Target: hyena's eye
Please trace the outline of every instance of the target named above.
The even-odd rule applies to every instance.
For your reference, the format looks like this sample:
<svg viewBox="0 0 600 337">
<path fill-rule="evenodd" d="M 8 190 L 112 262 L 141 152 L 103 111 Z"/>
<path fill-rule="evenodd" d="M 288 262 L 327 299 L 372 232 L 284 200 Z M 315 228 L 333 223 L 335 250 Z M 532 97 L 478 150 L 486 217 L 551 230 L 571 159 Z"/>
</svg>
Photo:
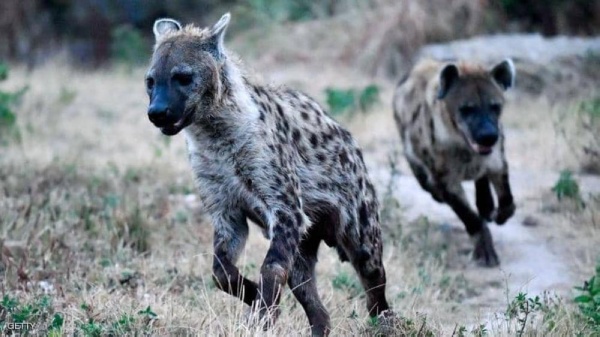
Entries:
<svg viewBox="0 0 600 337">
<path fill-rule="evenodd" d="M 180 84 L 182 86 L 187 86 L 191 84 L 193 80 L 193 78 L 192 74 L 184 73 L 178 73 L 173 75 L 173 80 Z"/>
<path fill-rule="evenodd" d="M 502 107 L 502 105 L 497 103 L 492 103 L 494 104 L 490 104 L 490 111 L 495 114 L 498 115 L 500 114 Z"/>
<path fill-rule="evenodd" d="M 462 116 L 469 116 L 473 114 L 477 111 L 476 107 L 472 106 L 463 106 L 459 108 L 459 112 L 460 112 Z"/>
<path fill-rule="evenodd" d="M 153 78 L 149 77 L 147 77 L 146 80 L 146 86 L 148 90 L 152 90 L 154 86 L 155 83 Z"/>
</svg>

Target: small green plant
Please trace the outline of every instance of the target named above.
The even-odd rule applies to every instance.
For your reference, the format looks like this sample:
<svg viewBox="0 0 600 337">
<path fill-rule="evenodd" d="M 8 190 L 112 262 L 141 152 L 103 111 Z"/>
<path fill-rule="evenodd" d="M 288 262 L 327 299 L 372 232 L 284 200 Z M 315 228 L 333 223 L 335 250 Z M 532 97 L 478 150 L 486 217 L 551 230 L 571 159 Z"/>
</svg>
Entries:
<svg viewBox="0 0 600 337">
<path fill-rule="evenodd" d="M 574 288 L 582 293 L 573 299 L 578 306 L 580 312 L 584 320 L 591 328 L 596 333 L 600 333 L 600 264 L 596 266 L 595 274 L 580 287 Z"/>
<path fill-rule="evenodd" d="M 143 310 L 139 311 L 138 314 L 143 317 L 150 319 L 155 319 L 159 316 L 154 312 L 153 312 L 150 306 L 148 306 Z"/>
<path fill-rule="evenodd" d="M 350 111 L 354 110 L 356 108 L 355 95 L 354 90 L 350 89 L 346 90 L 340 89 L 327 88 L 326 90 L 327 102 L 329 109 L 333 115 L 338 115 Z"/>
<path fill-rule="evenodd" d="M 63 86 L 61 86 L 58 99 L 57 100 L 59 104 L 63 106 L 67 106 L 71 104 L 75 99 L 77 96 L 77 91 L 73 89 Z"/>
<path fill-rule="evenodd" d="M 101 337 L 103 334 L 103 329 L 101 325 L 93 320 L 92 318 L 89 318 L 87 323 L 83 323 L 78 326 L 79 328 L 82 332 L 84 336 L 89 337 Z"/>
<path fill-rule="evenodd" d="M 359 281 L 354 277 L 344 271 L 340 271 L 335 277 L 332 281 L 332 285 L 334 289 L 346 291 L 350 293 L 352 297 L 358 296 L 362 290 Z"/>
<path fill-rule="evenodd" d="M 134 327 L 133 326 L 135 322 L 135 318 L 130 315 L 124 314 L 117 320 L 117 321 L 112 323 L 111 330 L 111 334 L 116 335 L 121 335 L 132 332 Z"/>
<path fill-rule="evenodd" d="M 525 293 L 520 293 L 508 304 L 504 315 L 507 321 L 516 321 L 516 330 L 515 332 L 517 336 L 529 335 L 531 334 L 536 335 L 542 332 L 550 335 L 555 334 L 557 326 L 561 325 L 567 312 L 567 306 L 563 303 L 562 298 L 555 294 L 545 292 L 540 296 L 530 297 Z M 527 330 L 529 323 L 529 328 L 534 330 Z"/>
<path fill-rule="evenodd" d="M 584 205 L 580 194 L 580 190 L 578 182 L 574 178 L 572 173 L 568 170 L 562 170 L 558 180 L 552 189 L 556 196 L 558 200 L 570 199 L 575 201 L 582 206 Z"/>
<path fill-rule="evenodd" d="M 124 64 L 130 66 L 138 65 L 146 61 L 147 55 L 149 48 L 140 31 L 129 25 L 119 25 L 112 32 L 112 39 L 111 50 L 113 59 L 116 61 Z"/>
<path fill-rule="evenodd" d="M 459 337 L 466 337 L 467 335 L 467 329 L 465 326 L 456 324 L 452 334 L 452 337 L 456 336 Z"/>
<path fill-rule="evenodd" d="M 51 297 L 45 296 L 37 297 L 25 302 L 21 302 L 16 298 L 14 298 L 9 295 L 4 295 L 0 303 L 0 326 L 4 326 L 8 323 L 23 323 L 24 325 L 17 331 L 10 331 L 27 335 L 22 329 L 29 329 L 33 326 L 40 330 L 43 325 L 49 335 L 60 335 L 64 321 L 61 315 L 54 312 L 52 301 Z M 8 330 L 3 331 L 8 333 Z"/>
<path fill-rule="evenodd" d="M 526 327 L 527 323 L 532 317 L 535 313 L 539 312 L 543 309 L 543 305 L 539 296 L 536 296 L 532 298 L 528 298 L 526 293 L 520 292 L 509 304 L 506 310 L 505 315 L 508 319 L 516 319 L 518 325 L 517 328 L 517 336 L 522 336 L 525 332 Z M 479 336 L 482 334 L 476 334 Z"/>
<path fill-rule="evenodd" d="M 327 104 L 332 115 L 340 115 L 346 113 L 352 114 L 357 111 L 365 113 L 372 109 L 380 101 L 379 88 L 375 85 L 370 85 L 362 89 L 349 89 L 327 88 L 325 91 Z"/>
<path fill-rule="evenodd" d="M 15 92 L 7 92 L 0 90 L 0 145 L 6 145 L 11 140 L 20 140 L 20 133 L 16 124 L 17 118 L 13 109 L 17 106 L 21 98 L 28 89 L 29 88 L 25 87 Z M 8 66 L 0 62 L 0 81 L 5 81 L 8 77 Z"/>
</svg>

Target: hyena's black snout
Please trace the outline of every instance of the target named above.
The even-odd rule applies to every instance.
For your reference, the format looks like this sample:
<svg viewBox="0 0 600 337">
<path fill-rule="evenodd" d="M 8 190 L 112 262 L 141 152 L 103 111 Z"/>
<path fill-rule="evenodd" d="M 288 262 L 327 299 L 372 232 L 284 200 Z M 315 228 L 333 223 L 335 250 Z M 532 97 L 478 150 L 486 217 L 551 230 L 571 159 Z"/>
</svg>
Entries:
<svg viewBox="0 0 600 337">
<path fill-rule="evenodd" d="M 499 138 L 499 131 L 497 126 L 491 122 L 485 122 L 480 124 L 478 128 L 473 133 L 473 140 L 479 145 L 486 147 L 491 147 L 495 145 Z"/>
<path fill-rule="evenodd" d="M 489 130 L 491 131 L 483 131 L 479 133 L 478 134 L 474 139 L 477 144 L 487 147 L 491 147 L 497 143 L 499 136 L 497 131 Z"/>
<path fill-rule="evenodd" d="M 168 105 L 162 102 L 152 102 L 148 109 L 148 118 L 154 125 L 158 126 L 162 126 L 169 123 L 169 116 L 168 118 L 169 109 Z"/>
</svg>

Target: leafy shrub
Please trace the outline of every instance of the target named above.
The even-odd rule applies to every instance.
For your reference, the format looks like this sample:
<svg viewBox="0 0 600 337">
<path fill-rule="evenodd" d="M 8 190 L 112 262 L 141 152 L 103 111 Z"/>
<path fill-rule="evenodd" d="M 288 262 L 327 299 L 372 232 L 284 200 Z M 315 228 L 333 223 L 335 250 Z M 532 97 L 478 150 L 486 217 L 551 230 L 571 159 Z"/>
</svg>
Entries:
<svg viewBox="0 0 600 337">
<path fill-rule="evenodd" d="M 120 25 L 113 29 L 111 33 L 112 36 L 111 53 L 113 60 L 128 65 L 139 65 L 146 61 L 149 53 L 150 49 L 146 41 L 140 31 L 129 25 Z"/>
<path fill-rule="evenodd" d="M 576 199 L 580 199 L 580 193 L 579 186 L 576 180 L 573 178 L 572 173 L 568 170 L 563 170 L 560 174 L 559 178 L 552 190 L 556 195 L 559 200 L 561 200 L 564 198 Z"/>
<path fill-rule="evenodd" d="M 584 207 L 585 205 L 581 196 L 578 182 L 574 179 L 571 171 L 567 170 L 563 170 L 560 174 L 559 178 L 555 184 L 552 189 L 556 196 L 559 201 L 566 200 L 570 200 L 574 202 L 577 207 Z"/>
<path fill-rule="evenodd" d="M 362 89 L 347 89 L 327 88 L 325 91 L 327 104 L 332 115 L 340 115 L 346 113 L 352 114 L 357 111 L 365 113 L 371 109 L 380 101 L 379 88 L 375 85 L 370 85 Z"/>
<path fill-rule="evenodd" d="M 589 280 L 584 282 L 583 286 L 575 288 L 582 293 L 573 299 L 578 306 L 584 320 L 595 333 L 600 333 L 600 265 L 598 265 L 595 270 L 595 274 Z"/>
<path fill-rule="evenodd" d="M 27 86 L 15 92 L 7 92 L 0 90 L 0 145 L 6 145 L 11 140 L 16 139 L 20 139 L 20 134 L 16 122 L 17 120 L 16 115 L 13 109 L 19 103 L 22 96 L 27 90 Z M 8 69 L 7 65 L 0 63 L 0 81 L 5 81 L 8 77 Z"/>
</svg>

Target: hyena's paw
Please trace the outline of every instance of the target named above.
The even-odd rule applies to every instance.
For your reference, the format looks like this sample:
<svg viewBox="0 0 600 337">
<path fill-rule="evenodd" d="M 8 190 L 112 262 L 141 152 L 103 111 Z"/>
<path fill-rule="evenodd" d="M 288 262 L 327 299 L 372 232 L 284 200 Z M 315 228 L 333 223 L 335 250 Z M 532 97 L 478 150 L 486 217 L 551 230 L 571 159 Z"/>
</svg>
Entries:
<svg viewBox="0 0 600 337">
<path fill-rule="evenodd" d="M 500 263 L 498 256 L 495 250 L 491 233 L 488 227 L 484 224 L 480 232 L 474 235 L 472 238 L 475 244 L 473 254 L 473 258 L 479 265 L 487 267 L 494 267 L 499 265 Z"/>
<path fill-rule="evenodd" d="M 476 205 L 480 217 L 485 220 L 489 222 L 493 221 L 494 214 L 496 210 L 495 210 L 493 202 L 486 202 L 479 199 L 477 199 Z"/>
<path fill-rule="evenodd" d="M 499 208 L 495 211 L 493 215 L 493 219 L 498 225 L 502 225 L 515 213 L 516 207 L 514 203 L 504 207 Z"/>
<path fill-rule="evenodd" d="M 493 209 L 478 209 L 478 212 L 480 217 L 488 222 L 490 222 L 494 220 L 494 218 L 496 211 Z"/>
<path fill-rule="evenodd" d="M 279 306 L 273 306 L 269 308 L 265 307 L 264 305 L 260 305 L 260 301 L 255 301 L 251 307 L 247 311 L 245 317 L 246 325 L 249 327 L 261 327 L 265 331 L 271 328 L 275 323 L 280 313 L 280 309 Z"/>
</svg>

